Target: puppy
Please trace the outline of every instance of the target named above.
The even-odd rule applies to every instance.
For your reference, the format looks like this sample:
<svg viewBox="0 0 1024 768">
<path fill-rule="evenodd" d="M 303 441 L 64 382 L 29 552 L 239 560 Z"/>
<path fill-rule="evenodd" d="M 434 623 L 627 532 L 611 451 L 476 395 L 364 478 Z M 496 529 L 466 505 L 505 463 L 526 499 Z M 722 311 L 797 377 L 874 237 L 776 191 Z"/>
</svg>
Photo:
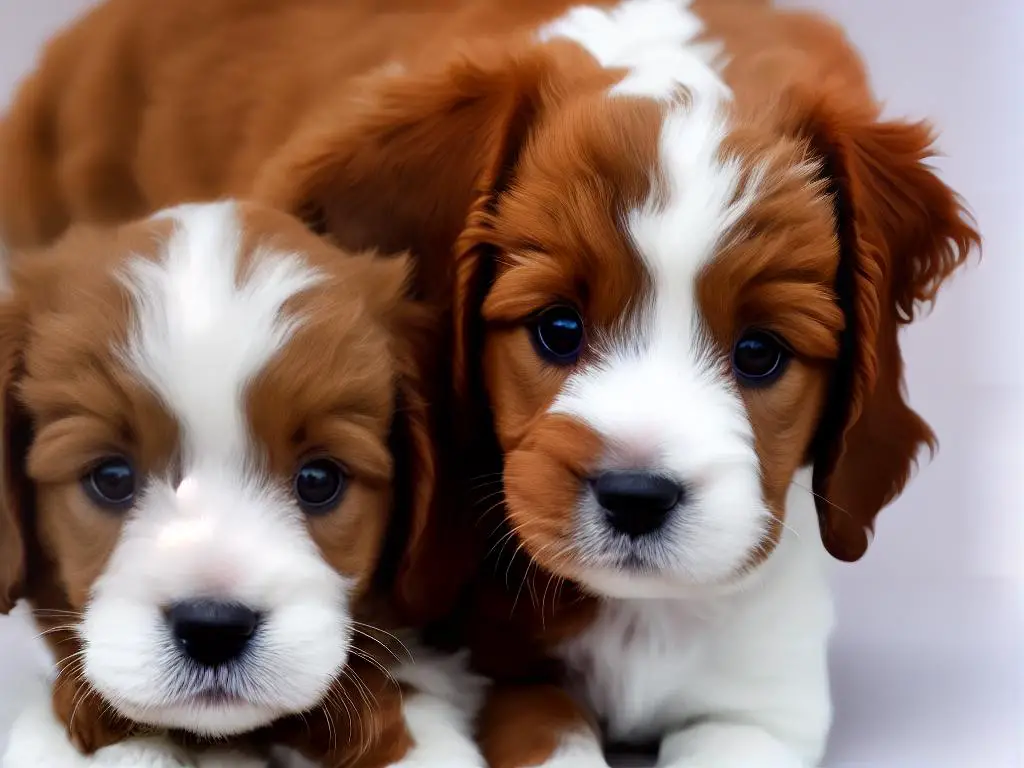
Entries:
<svg viewBox="0 0 1024 768">
<path fill-rule="evenodd" d="M 431 715 L 476 696 L 472 688 L 454 689 L 456 661 L 439 657 L 414 665 L 394 631 L 417 607 L 408 599 L 447 566 L 426 559 L 437 474 L 423 376 L 434 330 L 427 310 L 406 298 L 407 260 L 345 255 L 313 235 L 296 219 L 268 208 L 230 202 L 182 206 L 118 227 L 73 229 L 50 249 L 14 256 L 9 296 L 0 305 L 4 455 L 0 532 L 0 611 L 26 598 L 58 664 L 51 705 L 75 747 L 86 755 L 123 740 L 169 732 L 188 750 L 238 735 L 239 747 L 257 751 L 281 742 L 326 765 L 384 766 L 429 751 L 454 765 L 480 765 L 464 722 L 455 714 L 443 724 L 454 730 L 438 755 Z M 34 741 L 23 732 L 6 766 L 35 764 L 25 754 L 62 754 L 43 717 Z M 462 740 L 470 757 L 452 754 Z M 133 754 L 149 750 L 136 740 Z"/>
<path fill-rule="evenodd" d="M 344 247 L 415 251 L 419 294 L 451 309 L 451 356 L 463 418 L 455 425 L 467 474 L 481 485 L 489 556 L 467 628 L 479 665 L 499 680 L 480 728 L 492 766 L 604 764 L 597 724 L 610 741 L 657 744 L 662 766 L 807 766 L 820 760 L 831 717 L 825 655 L 832 608 L 821 570 L 824 553 L 849 562 L 864 555 L 876 516 L 904 487 L 919 451 L 935 444 L 932 432 L 904 400 L 898 333 L 964 261 L 979 238 L 959 198 L 929 168 L 934 133 L 923 123 L 883 119 L 858 56 L 837 26 L 813 14 L 780 10 L 754 0 L 612 0 L 604 2 L 466 0 L 376 3 L 181 1 L 157 9 L 111 0 L 54 42 L 16 101 L 1 139 L 9 193 L 0 192 L 0 227 L 17 242 L 46 240 L 73 218 L 115 219 L 152 205 L 240 190 L 293 212 Z"/>
</svg>

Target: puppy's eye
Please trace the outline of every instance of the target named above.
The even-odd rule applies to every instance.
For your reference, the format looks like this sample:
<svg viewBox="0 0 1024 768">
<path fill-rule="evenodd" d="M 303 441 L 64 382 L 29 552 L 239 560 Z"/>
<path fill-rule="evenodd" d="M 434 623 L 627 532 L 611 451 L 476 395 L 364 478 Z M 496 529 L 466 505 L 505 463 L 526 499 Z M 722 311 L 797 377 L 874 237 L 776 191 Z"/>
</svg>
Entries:
<svg viewBox="0 0 1024 768">
<path fill-rule="evenodd" d="M 124 457 L 110 457 L 97 464 L 82 480 L 83 486 L 88 496 L 98 505 L 112 509 L 122 509 L 128 507 L 133 503 L 136 491 L 136 479 L 134 470 L 129 462 Z"/>
<path fill-rule="evenodd" d="M 536 347 L 541 355 L 551 362 L 561 365 L 571 364 L 578 359 L 583 347 L 584 339 L 584 322 L 578 311 L 569 305 L 555 305 L 545 309 L 536 316 L 532 330 Z"/>
<path fill-rule="evenodd" d="M 347 484 L 347 474 L 340 464 L 329 458 L 318 458 L 308 461 L 299 468 L 294 479 L 294 494 L 303 510 L 308 514 L 324 514 L 336 507 L 344 494 Z"/>
<path fill-rule="evenodd" d="M 750 386 L 766 386 L 776 381 L 783 372 L 791 353 L 777 336 L 768 332 L 754 329 L 746 331 L 735 344 L 732 355 L 732 364 L 734 372 L 741 383 Z"/>
</svg>

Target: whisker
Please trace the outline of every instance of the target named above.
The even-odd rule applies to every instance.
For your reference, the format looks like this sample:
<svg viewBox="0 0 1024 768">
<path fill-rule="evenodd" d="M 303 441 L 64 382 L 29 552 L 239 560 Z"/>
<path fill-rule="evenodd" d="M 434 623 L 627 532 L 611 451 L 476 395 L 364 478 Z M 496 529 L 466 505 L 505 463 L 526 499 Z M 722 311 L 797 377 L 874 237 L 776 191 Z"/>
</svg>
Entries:
<svg viewBox="0 0 1024 768">
<path fill-rule="evenodd" d="M 827 504 L 831 507 L 852 518 L 852 514 L 847 510 L 831 501 L 823 495 L 804 485 L 798 482 L 795 480 L 791 480 L 791 484 L 811 494 L 811 495 Z"/>
<path fill-rule="evenodd" d="M 373 636 L 360 627 L 364 627 L 373 632 L 380 633 L 397 644 L 408 660 L 412 660 L 413 655 L 409 649 L 401 639 L 394 634 L 386 630 L 356 621 L 352 621 L 353 630 L 360 635 L 379 644 L 393 656 L 396 661 L 402 661 L 397 652 L 380 639 Z"/>
</svg>

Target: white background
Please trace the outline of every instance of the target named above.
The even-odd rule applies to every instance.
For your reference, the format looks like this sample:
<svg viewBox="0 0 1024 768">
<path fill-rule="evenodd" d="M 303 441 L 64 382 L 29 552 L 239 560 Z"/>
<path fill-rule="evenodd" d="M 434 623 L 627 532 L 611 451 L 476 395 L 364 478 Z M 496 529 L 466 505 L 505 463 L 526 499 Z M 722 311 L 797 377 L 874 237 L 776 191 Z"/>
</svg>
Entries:
<svg viewBox="0 0 1024 768">
<path fill-rule="evenodd" d="M 781 0 L 783 4 L 820 6 L 843 22 L 869 62 L 877 91 L 893 116 L 931 117 L 941 130 L 939 169 L 975 210 L 986 243 L 983 261 L 946 290 L 932 316 L 906 333 L 910 399 L 936 429 L 942 443 L 938 457 L 923 469 L 907 493 L 882 516 L 870 554 L 858 564 L 835 569 L 841 621 L 833 652 L 837 718 L 828 765 L 915 768 L 1005 768 L 1024 765 L 1024 508 L 1016 487 L 1024 477 L 1024 351 L 1021 302 L 1024 270 L 1024 0 Z M 0 0 L 0 104 L 5 103 L 16 80 L 29 69 L 44 38 L 88 4 L 88 0 Z M 0 747 L 30 665 L 30 630 L 18 619 L 0 619 Z"/>
</svg>

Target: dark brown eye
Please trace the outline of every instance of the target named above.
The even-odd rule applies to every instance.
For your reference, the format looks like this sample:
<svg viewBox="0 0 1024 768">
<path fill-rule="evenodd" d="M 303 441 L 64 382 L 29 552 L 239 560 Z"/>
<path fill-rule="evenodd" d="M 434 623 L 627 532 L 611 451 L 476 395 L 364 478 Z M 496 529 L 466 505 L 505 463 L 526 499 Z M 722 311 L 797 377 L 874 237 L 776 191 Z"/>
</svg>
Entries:
<svg viewBox="0 0 1024 768">
<path fill-rule="evenodd" d="M 335 508 L 343 497 L 347 484 L 347 474 L 339 463 L 329 458 L 318 458 L 306 462 L 298 470 L 294 479 L 294 494 L 300 505 L 307 514 L 323 514 Z"/>
<path fill-rule="evenodd" d="M 584 322 L 578 311 L 573 307 L 566 305 L 555 305 L 545 309 L 538 314 L 534 322 L 533 333 L 536 348 L 542 357 L 558 365 L 567 365 L 575 362 L 582 352 L 584 340 Z"/>
<path fill-rule="evenodd" d="M 759 330 L 749 330 L 743 334 L 735 344 L 732 355 L 732 364 L 735 374 L 742 384 L 749 386 L 767 386 L 775 382 L 785 369 L 785 365 L 789 357 L 789 351 L 778 337 L 768 332 Z"/>
<path fill-rule="evenodd" d="M 123 509 L 129 507 L 134 501 L 136 490 L 136 479 L 134 470 L 128 460 L 122 457 L 110 457 L 99 462 L 81 481 L 88 496 L 97 504 L 110 509 Z"/>
</svg>

